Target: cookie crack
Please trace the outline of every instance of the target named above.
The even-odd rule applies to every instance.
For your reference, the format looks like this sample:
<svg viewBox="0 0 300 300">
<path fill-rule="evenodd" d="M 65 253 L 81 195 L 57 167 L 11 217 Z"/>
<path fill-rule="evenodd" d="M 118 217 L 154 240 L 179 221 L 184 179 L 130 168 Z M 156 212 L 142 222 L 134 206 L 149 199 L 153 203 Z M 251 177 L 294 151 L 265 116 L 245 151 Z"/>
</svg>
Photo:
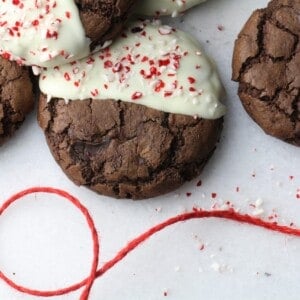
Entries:
<svg viewBox="0 0 300 300">
<path fill-rule="evenodd" d="M 251 96 L 252 97 L 264 102 L 274 102 L 274 100 L 278 97 L 280 93 L 283 89 L 282 87 L 276 89 L 273 96 L 263 95 L 265 91 L 263 90 L 258 89 L 254 87 L 249 83 L 245 82 L 240 83 L 239 92 L 242 92 L 247 94 Z"/>
<path fill-rule="evenodd" d="M 294 121 L 294 125 L 296 129 L 296 124 L 299 120 L 300 122 L 300 89 L 298 89 L 297 92 L 298 92 L 294 99 L 292 103 L 293 112 L 291 116 L 291 117 Z"/>
<path fill-rule="evenodd" d="M 243 64 L 242 65 L 239 71 L 239 75 L 236 81 L 240 81 L 243 74 L 248 71 L 249 68 L 251 68 L 252 64 L 256 62 L 264 52 L 264 42 L 263 44 L 264 38 L 264 28 L 267 21 L 267 16 L 265 12 L 265 8 L 264 10 L 259 10 L 265 13 L 261 16 L 259 24 L 257 26 L 258 31 L 257 36 L 256 42 L 258 47 L 258 50 L 256 55 L 252 57 L 247 58 Z M 243 36 L 248 36 L 246 35 L 245 35 Z"/>
<path fill-rule="evenodd" d="M 49 115 L 50 117 L 47 123 L 47 127 L 45 129 L 46 132 L 50 132 L 50 131 L 54 133 L 54 131 L 52 131 L 53 126 L 54 122 L 54 120 L 57 116 L 56 106 L 55 106 L 53 102 L 57 102 L 58 100 L 54 98 L 55 99 L 51 99 L 44 108 L 43 111 L 49 111 Z"/>
</svg>

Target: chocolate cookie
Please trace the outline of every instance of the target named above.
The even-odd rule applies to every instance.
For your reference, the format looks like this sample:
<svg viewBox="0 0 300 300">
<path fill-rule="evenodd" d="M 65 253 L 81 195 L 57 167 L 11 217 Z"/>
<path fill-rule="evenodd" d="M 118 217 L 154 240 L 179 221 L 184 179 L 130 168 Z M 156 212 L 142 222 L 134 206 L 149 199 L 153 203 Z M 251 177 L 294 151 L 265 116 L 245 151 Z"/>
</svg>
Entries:
<svg viewBox="0 0 300 300">
<path fill-rule="evenodd" d="M 199 174 L 207 161 L 213 153 L 221 131 L 222 119 L 212 120 L 196 119 L 190 116 L 186 116 L 161 112 L 141 105 L 112 100 L 94 100 L 70 101 L 67 105 L 64 100 L 54 99 L 47 103 L 46 96 L 42 96 L 39 103 L 39 123 L 45 133 L 48 144 L 56 160 L 63 170 L 76 184 L 86 186 L 99 193 L 118 198 L 126 198 L 139 199 L 157 196 L 171 191 Z"/>
<path fill-rule="evenodd" d="M 20 127 L 24 120 L 26 115 L 33 109 L 34 103 L 34 98 L 32 84 L 28 70 L 19 66 L 15 62 L 11 62 L 0 58 L 0 92 L 1 90 L 0 99 L 0 146 Z"/>
<path fill-rule="evenodd" d="M 225 108 L 221 101 L 223 90 L 215 65 L 202 51 L 197 41 L 184 32 L 162 25 L 158 22 L 140 21 L 134 23 L 109 47 L 85 59 L 56 68 L 44 70 L 40 77 L 39 85 L 42 92 L 39 108 L 39 121 L 54 156 L 67 175 L 78 184 L 85 185 L 100 193 L 119 198 L 146 198 L 160 195 L 176 188 L 184 182 L 198 175 L 215 148 L 220 132 Z M 68 105 L 64 99 L 69 100 Z"/>
<path fill-rule="evenodd" d="M 29 0 L 25 1 L 5 1 L 1 3 L 0 10 L 0 22 L 1 26 L 0 37 L 1 41 L 0 52 L 5 58 L 16 61 L 20 64 L 31 65 L 45 67 L 58 66 L 65 63 L 88 56 L 96 47 L 102 47 L 117 35 L 121 30 L 130 13 L 132 7 L 136 0 L 68 0 L 60 1 L 52 0 L 44 1 Z"/>
<path fill-rule="evenodd" d="M 300 146 L 300 24 L 299 20 L 300 16 L 300 4 L 299 0 L 275 0 L 270 2 L 267 8 L 255 11 L 247 22 L 236 40 L 233 58 L 233 80 L 240 82 L 238 94 L 246 110 L 249 114 L 263 129 L 266 133 L 281 139 L 287 142 Z"/>
</svg>

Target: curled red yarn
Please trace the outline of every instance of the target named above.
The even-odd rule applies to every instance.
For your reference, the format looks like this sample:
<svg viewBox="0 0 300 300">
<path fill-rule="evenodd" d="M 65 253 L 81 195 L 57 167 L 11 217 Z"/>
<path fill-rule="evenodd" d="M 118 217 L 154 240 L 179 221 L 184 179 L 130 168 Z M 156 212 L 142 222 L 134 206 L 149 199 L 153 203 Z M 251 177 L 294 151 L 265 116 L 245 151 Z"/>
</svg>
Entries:
<svg viewBox="0 0 300 300">
<path fill-rule="evenodd" d="M 0 278 L 17 291 L 34 296 L 49 297 L 62 295 L 70 293 L 84 287 L 79 300 L 87 300 L 89 296 L 92 286 L 95 280 L 104 274 L 120 261 L 128 254 L 152 236 L 167 227 L 177 223 L 193 219 L 210 218 L 220 218 L 261 227 L 269 230 L 300 237 L 300 229 L 292 228 L 283 225 L 279 225 L 275 222 L 270 222 L 264 221 L 258 218 L 254 218 L 247 214 L 241 214 L 233 210 L 220 210 L 212 211 L 200 210 L 195 208 L 190 212 L 184 213 L 171 218 L 151 228 L 136 238 L 131 241 L 123 248 L 110 260 L 104 264 L 101 268 L 97 270 L 100 255 L 99 248 L 99 237 L 92 218 L 87 208 L 83 206 L 77 198 L 62 190 L 49 187 L 33 187 L 20 192 L 14 195 L 4 202 L 0 209 L 0 216 L 13 203 L 20 200 L 25 196 L 36 193 L 43 193 L 54 194 L 60 196 L 71 203 L 78 208 L 85 218 L 91 234 L 93 243 L 93 258 L 89 276 L 80 282 L 65 288 L 49 291 L 42 291 L 32 289 L 19 285 L 7 277 L 4 273 L 0 271 Z"/>
</svg>

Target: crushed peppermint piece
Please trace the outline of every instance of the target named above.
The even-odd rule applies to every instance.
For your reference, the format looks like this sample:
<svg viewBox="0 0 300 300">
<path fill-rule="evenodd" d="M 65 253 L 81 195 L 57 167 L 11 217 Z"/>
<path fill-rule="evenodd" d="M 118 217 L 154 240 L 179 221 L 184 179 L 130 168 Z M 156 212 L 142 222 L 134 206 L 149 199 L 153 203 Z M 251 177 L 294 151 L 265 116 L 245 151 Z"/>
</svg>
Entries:
<svg viewBox="0 0 300 300">
<path fill-rule="evenodd" d="M 211 198 L 213 199 L 217 198 L 217 193 L 213 192 L 212 194 L 211 192 Z"/>
</svg>

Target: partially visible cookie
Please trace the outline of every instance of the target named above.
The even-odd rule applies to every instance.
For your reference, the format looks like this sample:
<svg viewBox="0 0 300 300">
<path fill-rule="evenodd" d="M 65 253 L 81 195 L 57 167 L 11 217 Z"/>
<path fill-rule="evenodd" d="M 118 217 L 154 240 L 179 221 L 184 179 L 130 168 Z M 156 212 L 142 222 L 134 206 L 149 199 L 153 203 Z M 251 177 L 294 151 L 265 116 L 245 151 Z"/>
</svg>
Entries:
<svg viewBox="0 0 300 300">
<path fill-rule="evenodd" d="M 0 22 L 1 26 L 0 35 L 1 42 L 0 49 L 0 54 L 9 59 L 17 61 L 19 64 L 39 66 L 44 67 L 57 66 L 89 55 L 90 51 L 102 46 L 114 38 L 122 29 L 131 11 L 131 9 L 136 0 L 65 0 L 61 1 L 51 0 L 43 1 L 27 0 L 25 1 L 2 1 L 0 8 Z"/>
<path fill-rule="evenodd" d="M 24 120 L 26 115 L 33 109 L 34 103 L 34 97 L 32 84 L 28 70 L 22 67 L 18 66 L 15 62 L 11 62 L 0 58 L 0 129 L 0 146 L 13 135 L 14 132 L 20 127 Z"/>
<path fill-rule="evenodd" d="M 269 3 L 267 8 L 255 11 L 247 22 L 236 40 L 233 58 L 233 80 L 239 81 L 239 96 L 246 110 L 253 119 L 258 123 L 267 134 L 274 136 L 287 142 L 295 145 L 300 146 L 300 20 L 300 4 L 299 0 L 274 0 Z"/>
<path fill-rule="evenodd" d="M 137 199 L 154 197 L 170 191 L 198 175 L 213 152 L 220 136 L 225 108 L 221 101 L 223 90 L 215 65 L 201 50 L 198 42 L 184 32 L 156 22 L 141 21 L 134 23 L 109 47 L 85 59 L 56 68 L 42 71 L 39 82 L 42 93 L 40 100 L 38 116 L 40 126 L 44 131 L 49 146 L 57 162 L 68 176 L 78 185 L 84 185 L 102 194 L 119 198 L 130 198 Z"/>
<path fill-rule="evenodd" d="M 178 1 L 170 0 L 161 0 L 157 1 L 153 0 L 142 0 L 144 1 L 139 1 L 137 5 L 136 6 L 136 13 L 138 14 L 152 16 L 159 16 L 170 15 L 174 17 L 178 16 L 179 13 L 182 13 L 194 6 L 195 6 L 206 1 L 207 0 L 176 0 Z"/>
</svg>

